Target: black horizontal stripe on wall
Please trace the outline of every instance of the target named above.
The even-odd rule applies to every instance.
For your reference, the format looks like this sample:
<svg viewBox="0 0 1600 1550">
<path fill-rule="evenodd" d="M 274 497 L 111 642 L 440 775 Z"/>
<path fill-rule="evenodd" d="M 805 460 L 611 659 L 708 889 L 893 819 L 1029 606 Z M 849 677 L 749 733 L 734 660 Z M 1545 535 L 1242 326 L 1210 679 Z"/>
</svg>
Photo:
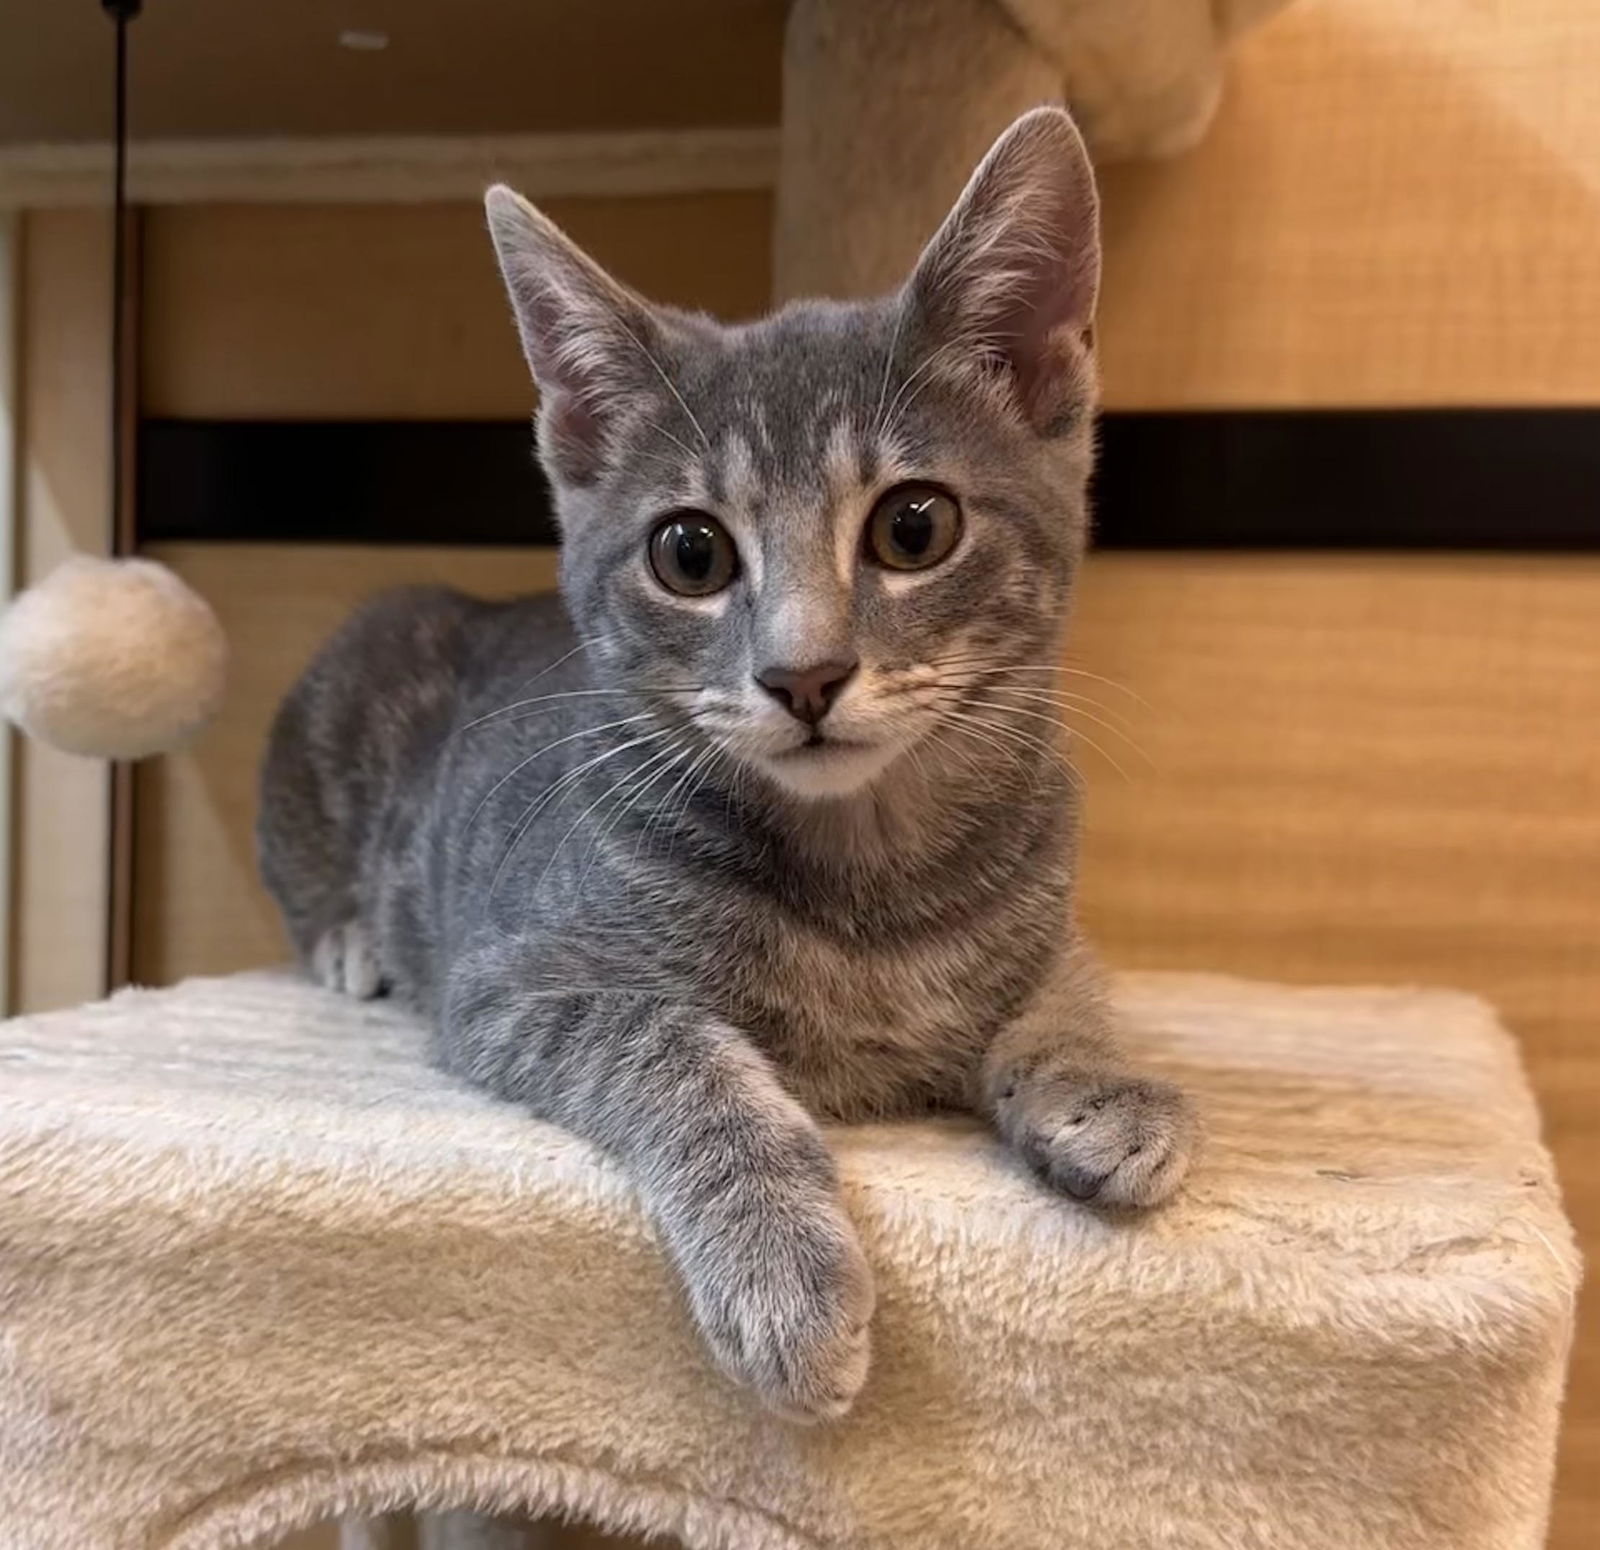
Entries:
<svg viewBox="0 0 1600 1550">
<path fill-rule="evenodd" d="M 1582 550 L 1600 548 L 1600 409 L 1424 410 L 1121 412 L 1104 415 L 1095 492 L 1096 542 L 1102 548 L 1308 548 Z M 556 541 L 548 488 L 533 456 L 531 430 L 525 422 L 257 422 L 148 419 L 140 426 L 137 517 L 140 541 L 197 540 L 382 544 L 540 544 Z"/>
<path fill-rule="evenodd" d="M 137 451 L 136 521 L 139 541 L 188 540 L 386 544 L 547 544 L 555 541 L 548 487 L 535 461 L 531 425 L 525 421 L 208 421 L 188 419 L 146 419 L 140 424 Z"/>
</svg>

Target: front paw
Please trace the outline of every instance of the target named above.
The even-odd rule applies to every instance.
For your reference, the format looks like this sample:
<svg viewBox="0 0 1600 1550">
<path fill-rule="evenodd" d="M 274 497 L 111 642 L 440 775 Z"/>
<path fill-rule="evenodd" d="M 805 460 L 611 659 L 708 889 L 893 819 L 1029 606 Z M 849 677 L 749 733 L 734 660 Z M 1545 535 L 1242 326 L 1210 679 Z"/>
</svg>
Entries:
<svg viewBox="0 0 1600 1550">
<path fill-rule="evenodd" d="M 997 1097 L 997 1119 L 1002 1133 L 1045 1181 L 1073 1198 L 1105 1206 L 1141 1208 L 1160 1204 L 1174 1193 L 1185 1174 L 1198 1143 L 1199 1125 L 1191 1101 L 1171 1083 L 1118 1074 L 1036 1073 L 1005 1088 Z"/>
<path fill-rule="evenodd" d="M 361 999 L 374 999 L 383 992 L 382 975 L 367 932 L 360 922 L 352 919 L 330 929 L 319 938 L 311 953 L 310 965 L 313 978 L 325 988 Z"/>
<path fill-rule="evenodd" d="M 873 1281 L 853 1229 L 841 1211 L 831 1204 L 751 1224 L 752 1231 L 701 1245 L 684 1264 L 692 1312 L 719 1366 L 733 1380 L 753 1389 L 770 1408 L 794 1420 L 814 1421 L 838 1418 L 847 1411 L 867 1376 L 870 1352 L 869 1324 L 874 1302 Z"/>
</svg>

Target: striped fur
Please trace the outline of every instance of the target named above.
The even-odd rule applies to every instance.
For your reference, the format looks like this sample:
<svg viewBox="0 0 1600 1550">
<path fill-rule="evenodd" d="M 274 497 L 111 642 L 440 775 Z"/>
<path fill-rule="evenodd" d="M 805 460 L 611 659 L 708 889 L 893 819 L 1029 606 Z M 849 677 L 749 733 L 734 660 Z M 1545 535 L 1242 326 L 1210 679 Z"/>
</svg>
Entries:
<svg viewBox="0 0 1600 1550">
<path fill-rule="evenodd" d="M 332 984 L 362 994 L 383 985 L 431 1016 L 443 1065 L 610 1150 L 635 1178 L 718 1363 L 784 1413 L 820 1418 L 844 1411 L 866 1374 L 872 1287 L 816 1120 L 976 1107 L 1050 1184 L 1107 1206 L 1152 1204 L 1173 1190 L 1192 1148 L 1194 1121 L 1178 1093 L 1123 1068 L 1090 955 L 1071 919 L 1076 807 L 1048 696 L 1085 535 L 1094 381 L 1088 338 L 1098 264 L 1092 178 L 1069 120 L 1047 110 L 1020 120 L 990 155 L 901 293 L 870 304 L 805 303 L 740 328 L 653 308 L 606 276 L 544 218 L 503 189 L 490 194 L 491 223 L 541 399 L 540 442 L 563 522 L 562 598 L 480 602 L 437 589 L 394 593 L 364 608 L 321 653 L 279 713 L 264 774 L 261 861 L 299 950 Z M 861 536 L 877 495 L 907 479 L 939 484 L 961 503 L 963 534 L 948 560 L 923 572 L 891 572 L 866 561 Z M 652 578 L 646 545 L 662 515 L 687 506 L 714 513 L 737 543 L 741 574 L 713 598 L 678 598 Z M 823 723 L 824 747 L 754 681 L 763 668 L 847 655 L 861 665 Z"/>
</svg>

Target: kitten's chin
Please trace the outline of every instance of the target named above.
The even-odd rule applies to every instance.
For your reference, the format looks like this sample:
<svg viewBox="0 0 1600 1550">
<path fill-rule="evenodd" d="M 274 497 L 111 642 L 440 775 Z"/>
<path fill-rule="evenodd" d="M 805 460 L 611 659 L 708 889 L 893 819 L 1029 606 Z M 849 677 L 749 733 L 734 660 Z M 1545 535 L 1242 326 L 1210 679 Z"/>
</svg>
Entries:
<svg viewBox="0 0 1600 1550">
<path fill-rule="evenodd" d="M 789 794 L 807 800 L 839 799 L 859 794 L 893 763 L 898 750 L 879 744 L 825 742 L 796 748 L 762 759 L 761 768 Z"/>
</svg>

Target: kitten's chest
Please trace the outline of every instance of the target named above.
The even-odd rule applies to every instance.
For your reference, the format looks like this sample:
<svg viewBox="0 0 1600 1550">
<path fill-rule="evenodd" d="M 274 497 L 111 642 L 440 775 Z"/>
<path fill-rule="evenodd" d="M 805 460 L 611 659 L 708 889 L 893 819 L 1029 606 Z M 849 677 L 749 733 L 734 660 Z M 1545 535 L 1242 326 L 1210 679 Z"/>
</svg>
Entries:
<svg viewBox="0 0 1600 1550">
<path fill-rule="evenodd" d="M 819 1112 L 845 1117 L 965 1103 L 972 1071 L 995 1031 L 1038 981 L 1043 956 L 1034 942 L 1005 941 L 999 929 L 938 933 L 897 941 L 893 934 L 841 936 L 772 917 L 743 932 L 746 950 L 724 957 L 719 973 L 732 1020 L 750 1033 L 782 1069 L 802 1100 Z"/>
</svg>

